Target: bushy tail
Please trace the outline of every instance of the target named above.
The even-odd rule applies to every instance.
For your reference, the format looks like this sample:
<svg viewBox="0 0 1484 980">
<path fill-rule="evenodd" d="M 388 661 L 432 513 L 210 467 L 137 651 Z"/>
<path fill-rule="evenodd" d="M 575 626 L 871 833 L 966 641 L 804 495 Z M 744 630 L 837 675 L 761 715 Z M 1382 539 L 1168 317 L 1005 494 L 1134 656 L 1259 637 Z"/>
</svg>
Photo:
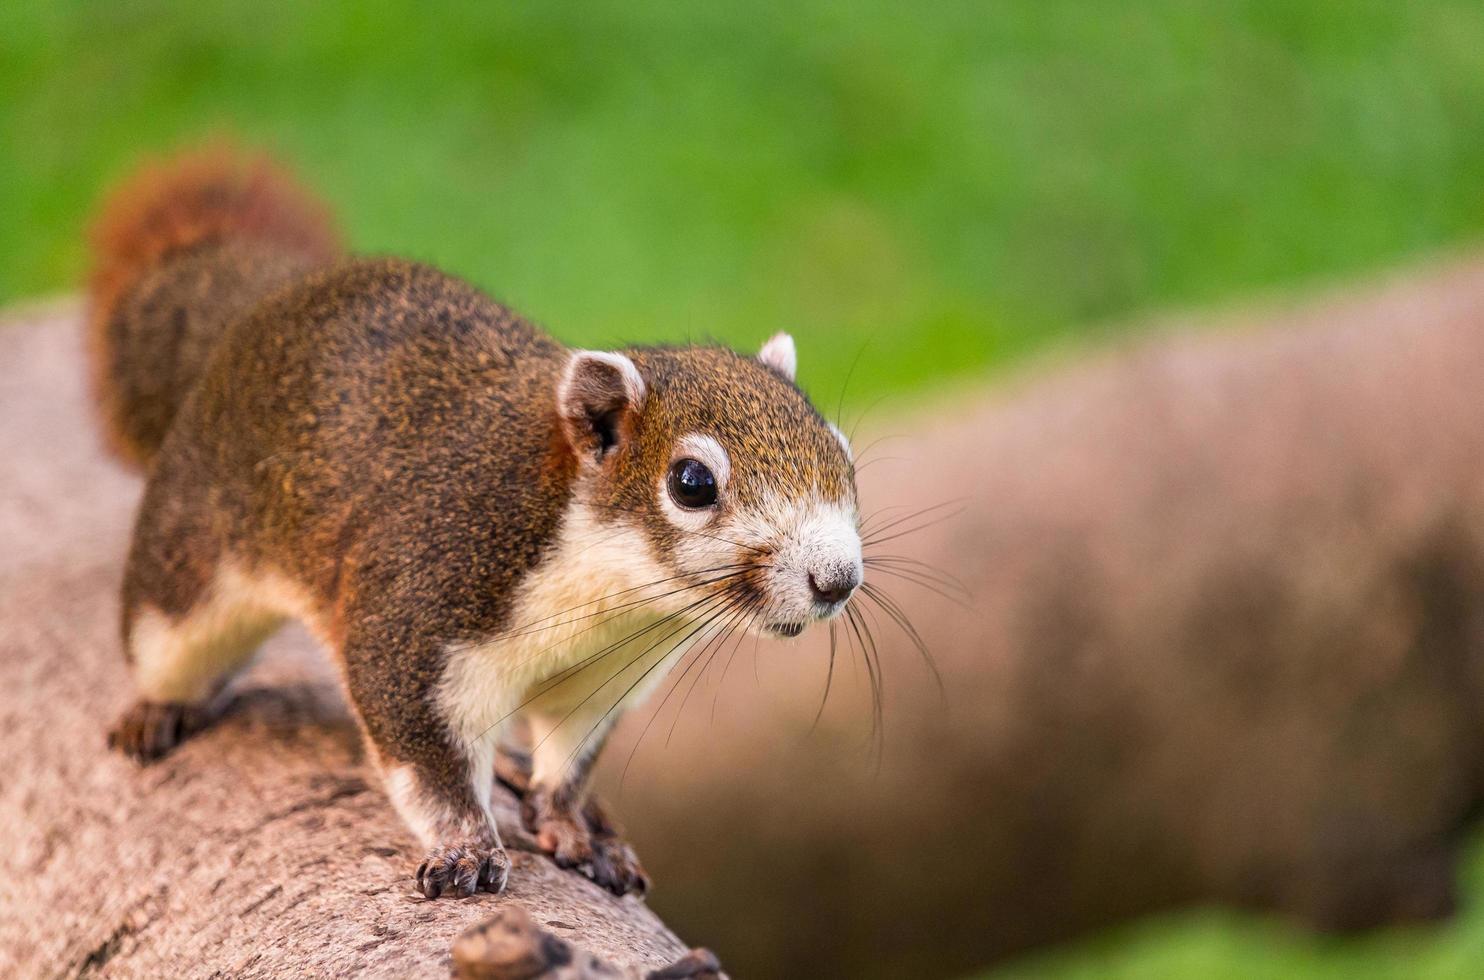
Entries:
<svg viewBox="0 0 1484 980">
<path fill-rule="evenodd" d="M 198 378 L 213 345 L 224 329 L 276 287 L 340 256 L 339 237 L 326 209 L 269 160 L 213 149 L 186 154 L 143 169 L 111 194 L 92 232 L 93 266 L 89 284 L 90 371 L 104 431 L 111 448 L 126 461 L 145 467 L 158 449 L 181 402 Z"/>
</svg>

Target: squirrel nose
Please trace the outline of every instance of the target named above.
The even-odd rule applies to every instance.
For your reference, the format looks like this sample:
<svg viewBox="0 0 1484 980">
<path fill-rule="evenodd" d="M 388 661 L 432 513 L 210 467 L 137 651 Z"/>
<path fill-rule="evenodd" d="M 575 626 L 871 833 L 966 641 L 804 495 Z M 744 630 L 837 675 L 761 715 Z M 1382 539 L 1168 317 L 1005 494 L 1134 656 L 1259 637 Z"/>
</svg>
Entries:
<svg viewBox="0 0 1484 980">
<path fill-rule="evenodd" d="M 811 571 L 808 577 L 810 586 L 814 596 L 819 602 L 830 604 L 840 603 L 849 598 L 860 582 L 860 576 L 855 568 L 849 566 L 821 575 Z"/>
</svg>

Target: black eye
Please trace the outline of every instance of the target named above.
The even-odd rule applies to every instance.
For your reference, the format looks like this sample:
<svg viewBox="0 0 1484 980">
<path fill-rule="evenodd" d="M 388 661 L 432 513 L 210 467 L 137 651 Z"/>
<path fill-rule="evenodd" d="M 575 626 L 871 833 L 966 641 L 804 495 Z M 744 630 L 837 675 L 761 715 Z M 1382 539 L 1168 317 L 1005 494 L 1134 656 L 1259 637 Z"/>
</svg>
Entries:
<svg viewBox="0 0 1484 980">
<path fill-rule="evenodd" d="M 698 509 L 714 505 L 717 499 L 717 489 L 715 477 L 709 468 L 696 459 L 680 459 L 671 466 L 668 479 L 668 489 L 673 500 L 683 508 Z"/>
</svg>

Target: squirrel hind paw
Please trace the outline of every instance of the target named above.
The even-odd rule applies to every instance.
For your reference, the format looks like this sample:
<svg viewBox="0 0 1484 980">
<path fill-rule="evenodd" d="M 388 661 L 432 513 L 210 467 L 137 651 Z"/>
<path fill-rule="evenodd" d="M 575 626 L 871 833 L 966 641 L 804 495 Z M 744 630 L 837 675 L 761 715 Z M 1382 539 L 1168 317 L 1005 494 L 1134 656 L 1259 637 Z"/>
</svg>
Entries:
<svg viewBox="0 0 1484 980">
<path fill-rule="evenodd" d="M 118 720 L 108 734 L 108 746 L 141 763 L 159 760 L 206 724 L 206 713 L 200 706 L 181 702 L 159 702 L 141 699 L 128 709 Z"/>
<path fill-rule="evenodd" d="M 649 890 L 650 880 L 632 848 L 621 837 L 596 800 L 589 800 L 587 806 L 579 807 L 568 800 L 564 803 L 560 794 L 534 790 L 523 800 L 522 817 L 526 828 L 535 835 L 538 847 L 560 867 L 576 871 L 619 897 L 631 893 L 643 895 Z"/>
<path fill-rule="evenodd" d="M 597 884 L 618 896 L 632 893 L 643 897 L 650 891 L 651 882 L 631 846 L 621 838 L 598 835 L 592 839 L 592 855 L 586 865 L 579 869 Z"/>
</svg>

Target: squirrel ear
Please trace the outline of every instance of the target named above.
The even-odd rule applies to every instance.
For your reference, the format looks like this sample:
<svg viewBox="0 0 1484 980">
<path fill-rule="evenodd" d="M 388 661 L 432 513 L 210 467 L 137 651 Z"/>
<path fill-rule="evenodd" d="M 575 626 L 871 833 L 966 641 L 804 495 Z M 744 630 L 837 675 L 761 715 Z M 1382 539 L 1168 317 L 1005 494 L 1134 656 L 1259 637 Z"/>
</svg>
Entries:
<svg viewBox="0 0 1484 980">
<path fill-rule="evenodd" d="M 573 352 L 563 371 L 557 387 L 557 406 L 567 439 L 579 458 L 599 462 L 628 437 L 632 420 L 642 408 L 646 393 L 645 383 L 631 359 L 619 353 L 579 350 Z"/>
<path fill-rule="evenodd" d="M 795 379 L 797 364 L 796 348 L 792 338 L 787 332 L 779 332 L 769 339 L 759 351 L 758 360 L 790 381 Z"/>
</svg>

